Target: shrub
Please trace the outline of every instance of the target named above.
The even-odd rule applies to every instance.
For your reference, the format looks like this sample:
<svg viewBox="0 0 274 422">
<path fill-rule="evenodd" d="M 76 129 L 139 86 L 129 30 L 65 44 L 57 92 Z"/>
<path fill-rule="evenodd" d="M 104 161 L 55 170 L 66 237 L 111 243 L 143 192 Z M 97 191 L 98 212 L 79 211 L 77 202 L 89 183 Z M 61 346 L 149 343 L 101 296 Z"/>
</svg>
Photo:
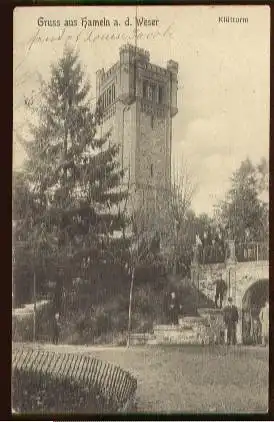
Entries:
<svg viewBox="0 0 274 422">
<path fill-rule="evenodd" d="M 13 350 L 12 359 L 13 366 L 12 383 L 12 408 L 18 413 L 98 413 L 116 411 L 126 403 L 136 391 L 137 383 L 133 377 L 119 368 L 97 359 L 79 355 L 50 352 L 37 351 L 29 347 L 25 348 L 17 345 Z"/>
<path fill-rule="evenodd" d="M 90 282 L 75 284 L 68 290 L 63 298 L 62 309 L 60 321 L 61 325 L 60 342 L 75 344 L 96 344 L 100 343 L 123 344 L 125 339 L 128 325 L 129 284 L 123 284 L 119 291 L 108 288 L 107 294 L 104 288 L 100 295 L 93 290 Z M 196 315 L 196 302 L 197 296 L 194 288 L 187 279 L 182 280 L 177 277 L 159 275 L 153 278 L 145 283 L 136 282 L 133 291 L 132 316 L 132 329 L 137 332 L 150 332 L 153 328 L 153 324 L 167 323 L 164 306 L 166 293 L 172 290 L 176 292 L 182 305 L 182 314 L 192 316 Z M 51 339 L 52 331 L 51 323 L 54 314 L 53 309 L 46 309 L 37 314 L 37 328 L 38 340 Z M 33 321 L 32 317 L 26 322 L 17 321 L 13 330 L 16 334 L 13 340 L 20 341 L 32 341 Z M 199 297 L 199 302 L 202 307 L 203 298 Z"/>
<path fill-rule="evenodd" d="M 42 374 L 26 370 L 14 370 L 12 378 L 12 400 L 15 411 L 19 413 L 34 413 L 38 414 L 43 413 L 80 413 L 84 412 L 95 413 L 102 411 L 100 404 L 98 400 L 96 390 L 87 389 L 82 385 L 67 379 L 60 379 L 49 374 Z"/>
<path fill-rule="evenodd" d="M 18 342 L 28 342 L 33 340 L 33 334 L 34 324 L 33 313 L 32 312 L 22 315 L 18 315 L 14 314 L 12 320 L 12 335 L 13 341 Z M 53 310 L 52 305 L 49 303 L 42 307 L 37 309 L 36 314 L 36 338 L 41 341 L 48 340 L 51 336 L 52 329 L 51 324 L 52 319 L 53 315 Z"/>
</svg>

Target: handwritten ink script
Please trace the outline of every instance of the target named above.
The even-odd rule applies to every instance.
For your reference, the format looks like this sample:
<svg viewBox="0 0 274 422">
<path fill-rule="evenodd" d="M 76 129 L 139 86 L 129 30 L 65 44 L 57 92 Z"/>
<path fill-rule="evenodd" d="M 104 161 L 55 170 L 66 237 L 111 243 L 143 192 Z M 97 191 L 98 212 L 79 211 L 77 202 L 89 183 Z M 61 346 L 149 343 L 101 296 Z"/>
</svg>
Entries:
<svg viewBox="0 0 274 422">
<path fill-rule="evenodd" d="M 164 28 L 159 29 L 159 19 L 149 19 L 142 17 L 131 19 L 128 16 L 123 23 L 126 28 L 127 26 L 127 31 L 117 30 L 121 23 L 116 18 L 112 21 L 105 17 L 101 19 L 88 19 L 86 16 L 79 19 L 66 19 L 62 22 L 59 20 L 50 20 L 40 16 L 37 20 L 37 30 L 28 41 L 26 50 L 28 51 L 37 45 L 48 43 L 66 42 L 73 43 L 87 42 L 91 44 L 104 41 L 108 42 L 111 41 L 134 42 L 136 36 L 138 40 L 150 40 L 162 38 L 173 38 L 172 24 Z M 137 31 L 133 30 L 129 32 L 128 28 L 137 23 Z M 71 33 L 71 27 L 80 27 L 79 31 L 75 33 Z M 47 29 L 59 30 L 59 33 L 48 34 Z M 115 30 L 111 30 L 111 26 L 116 27 Z"/>
</svg>

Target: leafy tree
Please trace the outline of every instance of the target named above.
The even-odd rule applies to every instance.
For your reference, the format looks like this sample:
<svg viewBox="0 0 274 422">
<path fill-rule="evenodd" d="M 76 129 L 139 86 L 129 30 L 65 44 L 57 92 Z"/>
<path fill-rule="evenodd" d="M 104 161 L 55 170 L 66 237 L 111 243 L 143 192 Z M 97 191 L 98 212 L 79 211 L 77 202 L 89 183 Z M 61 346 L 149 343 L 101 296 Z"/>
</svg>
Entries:
<svg viewBox="0 0 274 422">
<path fill-rule="evenodd" d="M 269 190 L 269 163 L 265 157 L 262 157 L 259 163 L 256 167 L 257 175 L 257 181 L 258 191 L 260 195 L 264 193 L 268 194 Z"/>
<path fill-rule="evenodd" d="M 170 189 L 157 192 L 157 200 L 152 198 L 155 192 L 150 196 L 150 186 L 144 187 L 143 193 L 146 199 L 141 207 L 140 205 L 141 201 L 139 195 L 135 193 L 129 195 L 124 211 L 127 216 L 128 225 L 131 229 L 128 237 L 124 236 L 130 244 L 128 251 L 128 271 L 130 278 L 129 307 L 128 324 L 128 346 L 130 343 L 130 339 L 132 312 L 133 290 L 136 279 L 136 270 L 143 265 L 158 267 L 162 267 L 166 259 L 174 263 L 174 271 L 176 271 L 179 260 L 184 263 L 186 270 L 190 265 L 192 252 L 191 243 L 191 227 L 187 220 L 189 214 L 191 201 L 195 187 L 185 166 L 182 172 L 177 174 L 172 183 Z"/>
<path fill-rule="evenodd" d="M 115 251 L 119 250 L 119 243 L 113 236 L 114 230 L 120 230 L 123 224 L 122 217 L 118 211 L 118 205 L 127 194 L 120 189 L 120 182 L 122 174 L 117 161 L 118 147 L 110 142 L 110 133 L 101 139 L 96 136 L 102 117 L 100 106 L 92 110 L 89 99 L 90 85 L 85 79 L 77 53 L 67 47 L 59 61 L 51 66 L 51 76 L 48 83 L 42 82 L 39 104 L 30 102 L 30 106 L 37 123 L 30 125 L 30 138 L 24 144 L 27 154 L 24 171 L 36 203 L 32 208 L 31 223 L 32 228 L 27 238 L 36 256 L 42 256 L 51 276 L 58 280 L 57 268 L 61 269 L 61 278 L 67 281 L 88 271 L 89 266 L 96 262 L 105 262 L 115 259 Z M 58 281 L 59 295 L 61 282 Z"/>
<path fill-rule="evenodd" d="M 231 187 L 227 193 L 225 200 L 218 204 L 217 210 L 217 214 L 221 223 L 225 226 L 234 240 L 238 242 L 253 241 L 265 241 L 268 237 L 268 204 L 260 199 L 260 195 L 267 187 L 267 162 L 263 158 L 257 167 L 248 158 L 241 163 L 238 170 L 235 171 L 231 179 Z"/>
<path fill-rule="evenodd" d="M 164 216 L 159 225 L 163 239 L 162 244 L 168 252 L 169 257 L 169 261 L 173 262 L 173 272 L 176 273 L 179 265 L 185 274 L 188 272 L 191 261 L 192 251 L 192 247 L 195 242 L 194 228 L 195 214 L 191 212 L 191 203 L 196 189 L 196 185 L 190 172 L 187 164 L 182 157 L 181 162 L 180 171 L 176 165 L 170 189 L 164 194 L 165 200 L 161 212 Z"/>
<path fill-rule="evenodd" d="M 148 204 L 142 207 L 140 206 L 139 195 L 131 191 L 126 200 L 123 208 L 124 220 L 126 224 L 124 227 L 122 238 L 125 246 L 125 253 L 124 257 L 126 270 L 127 270 L 130 282 L 129 295 L 128 318 L 128 328 L 127 345 L 130 346 L 130 340 L 132 317 L 132 311 L 133 291 L 136 278 L 136 272 L 138 268 L 143 265 L 147 265 L 150 266 L 155 265 L 159 256 L 159 230 L 155 216 Z"/>
<path fill-rule="evenodd" d="M 27 241 L 30 228 L 30 218 L 34 203 L 34 199 L 23 173 L 17 171 L 13 173 L 13 190 L 12 194 L 13 202 L 12 210 L 13 232 L 13 293 L 14 305 L 20 305 L 20 304 L 31 300 L 32 293 L 33 263 L 31 252 Z"/>
</svg>

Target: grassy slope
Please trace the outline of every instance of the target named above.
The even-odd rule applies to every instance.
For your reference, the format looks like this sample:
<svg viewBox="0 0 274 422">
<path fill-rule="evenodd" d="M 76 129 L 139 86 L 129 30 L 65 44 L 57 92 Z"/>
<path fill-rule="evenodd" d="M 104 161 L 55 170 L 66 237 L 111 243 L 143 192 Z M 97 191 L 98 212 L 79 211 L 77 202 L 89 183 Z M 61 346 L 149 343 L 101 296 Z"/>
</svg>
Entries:
<svg viewBox="0 0 274 422">
<path fill-rule="evenodd" d="M 268 353 L 263 349 L 258 350 L 242 348 L 231 349 L 223 348 L 203 348 L 199 347 L 174 347 L 128 350 L 121 354 L 114 355 L 109 352 L 98 352 L 102 359 L 114 360 L 128 369 L 133 369 L 133 373 L 137 376 L 139 388 L 139 411 L 170 412 L 182 411 L 187 412 L 266 412 L 268 405 Z"/>
<path fill-rule="evenodd" d="M 266 412 L 268 405 L 268 350 L 263 348 L 244 347 L 238 346 L 234 348 L 221 347 L 179 346 L 156 347 L 118 348 L 71 346 L 43 346 L 66 352 L 70 351 L 82 353 L 88 353 L 108 362 L 120 365 L 124 369 L 128 370 L 138 379 L 137 402 L 139 412 L 188 412 L 192 413 L 207 412 L 215 413 Z"/>
</svg>

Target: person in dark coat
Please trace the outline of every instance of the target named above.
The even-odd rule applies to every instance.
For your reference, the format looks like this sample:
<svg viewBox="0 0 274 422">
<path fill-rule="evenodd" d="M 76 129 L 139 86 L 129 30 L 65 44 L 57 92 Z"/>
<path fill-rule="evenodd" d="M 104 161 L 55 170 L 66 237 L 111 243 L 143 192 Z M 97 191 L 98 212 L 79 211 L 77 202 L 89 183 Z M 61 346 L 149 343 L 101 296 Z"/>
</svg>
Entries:
<svg viewBox="0 0 274 422">
<path fill-rule="evenodd" d="M 178 315 L 179 311 L 178 300 L 175 292 L 174 291 L 170 293 L 167 298 L 167 307 L 168 319 L 171 324 L 176 325 L 178 324 Z"/>
<path fill-rule="evenodd" d="M 224 308 L 223 313 L 224 311 L 224 322 L 226 326 L 227 332 L 227 344 L 231 346 L 231 343 L 236 346 L 236 327 L 239 319 L 237 307 L 231 302 L 233 302 L 231 297 L 229 297 L 228 300 L 228 305 Z"/>
<path fill-rule="evenodd" d="M 59 313 L 57 313 L 54 315 L 53 328 L 53 344 L 57 345 L 59 341 L 60 331 L 60 317 Z"/>
<path fill-rule="evenodd" d="M 216 285 L 215 298 L 215 307 L 218 308 L 218 300 L 219 302 L 219 308 L 222 309 L 222 304 L 227 290 L 227 286 L 225 282 L 222 278 L 222 274 L 220 273 L 218 276 L 217 280 L 213 283 Z"/>
<path fill-rule="evenodd" d="M 251 334 L 252 322 L 251 314 L 250 310 L 243 312 L 243 318 L 244 322 L 243 331 L 243 337 L 246 344 L 248 344 L 251 342 L 252 332 Z"/>
<path fill-rule="evenodd" d="M 258 318 L 253 318 L 252 325 L 252 337 L 253 343 L 254 345 L 258 345 L 260 342 L 260 323 Z"/>
</svg>

